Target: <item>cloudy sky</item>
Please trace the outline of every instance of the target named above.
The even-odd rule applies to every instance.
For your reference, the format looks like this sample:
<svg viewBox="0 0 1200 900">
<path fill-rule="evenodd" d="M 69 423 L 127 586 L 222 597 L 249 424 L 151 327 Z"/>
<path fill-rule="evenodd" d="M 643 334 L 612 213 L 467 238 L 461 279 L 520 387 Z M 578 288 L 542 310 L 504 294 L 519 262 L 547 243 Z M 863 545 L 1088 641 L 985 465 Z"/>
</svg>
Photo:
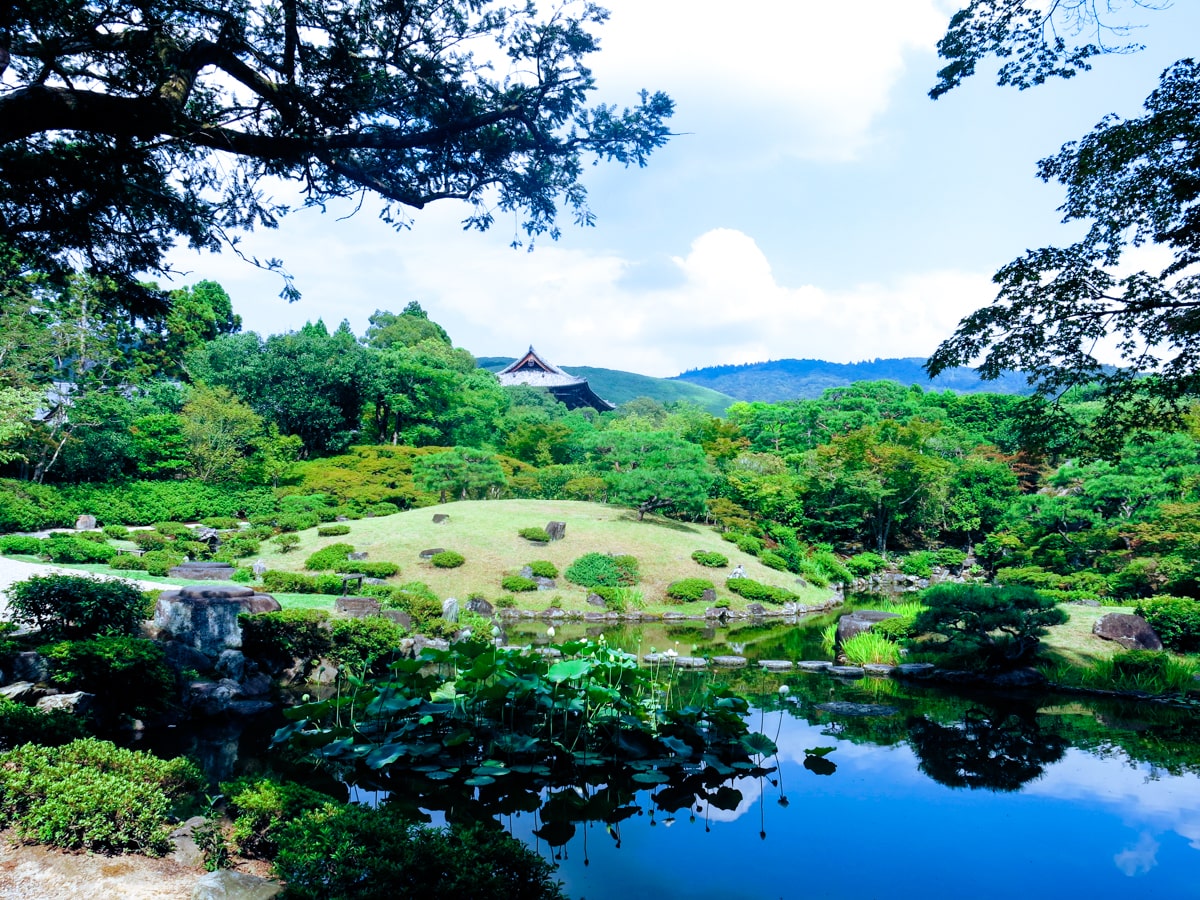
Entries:
<svg viewBox="0 0 1200 900">
<path fill-rule="evenodd" d="M 478 356 L 517 355 L 531 344 L 560 365 L 592 365 L 667 377 L 693 367 L 795 357 L 847 362 L 885 356 L 925 356 L 968 313 L 992 300 L 991 273 L 1027 248 L 1071 240 L 1079 227 L 1060 224 L 1061 189 L 1035 179 L 1036 161 L 1087 131 L 1107 113 L 1136 114 L 1166 64 L 1193 53 L 1200 12 L 1193 2 L 1148 12 L 1121 0 L 1120 20 L 1145 24 L 1133 37 L 1147 46 L 1140 54 L 1101 58 L 1091 74 L 1024 92 L 997 88 L 986 72 L 935 103 L 926 97 L 939 65 L 934 49 L 956 4 L 947 0 L 744 0 L 732 7 L 671 0 L 606 0 L 613 16 L 602 32 L 602 51 L 592 59 L 600 102 L 629 104 L 641 88 L 667 91 L 677 103 L 673 140 L 641 170 L 602 165 L 585 173 L 598 225 L 585 230 L 566 224 L 559 242 L 539 242 L 533 253 L 509 249 L 515 225 L 501 220 L 485 235 L 462 231 L 463 207 L 444 203 L 414 214 L 411 230 L 394 232 L 368 208 L 298 212 L 243 239 L 244 254 L 283 260 L 304 296 L 294 305 L 278 299 L 279 281 L 226 253 L 217 257 L 181 251 L 174 258 L 187 283 L 209 277 L 225 285 L 248 330 L 277 334 L 321 317 L 331 327 L 344 319 L 361 335 L 374 309 L 397 310 L 415 299 L 463 346 Z"/>
</svg>

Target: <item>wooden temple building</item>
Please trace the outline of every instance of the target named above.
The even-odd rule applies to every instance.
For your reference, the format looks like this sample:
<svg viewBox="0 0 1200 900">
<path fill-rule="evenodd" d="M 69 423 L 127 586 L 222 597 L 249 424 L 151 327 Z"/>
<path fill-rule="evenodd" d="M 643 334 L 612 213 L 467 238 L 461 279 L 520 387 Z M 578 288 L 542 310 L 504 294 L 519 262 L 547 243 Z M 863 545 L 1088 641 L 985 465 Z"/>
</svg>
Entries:
<svg viewBox="0 0 1200 900">
<path fill-rule="evenodd" d="M 543 360 L 531 345 L 527 353 L 497 373 L 497 377 L 503 386 L 522 385 L 545 389 L 570 409 L 591 407 L 599 411 L 615 410 L 615 405 L 596 395 L 591 389 L 586 379 L 571 375 L 560 368 Z"/>
</svg>

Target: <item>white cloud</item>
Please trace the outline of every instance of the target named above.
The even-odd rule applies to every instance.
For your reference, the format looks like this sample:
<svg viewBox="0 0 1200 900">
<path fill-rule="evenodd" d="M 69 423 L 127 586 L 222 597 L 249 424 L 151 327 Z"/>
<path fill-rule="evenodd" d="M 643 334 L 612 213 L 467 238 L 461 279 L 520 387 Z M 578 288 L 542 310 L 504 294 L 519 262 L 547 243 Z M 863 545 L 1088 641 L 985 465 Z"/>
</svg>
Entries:
<svg viewBox="0 0 1200 900">
<path fill-rule="evenodd" d="M 603 94 L 612 102 L 638 88 L 663 89 L 679 103 L 677 127 L 684 132 L 695 127 L 701 108 L 705 124 L 723 123 L 722 145 L 741 145 L 736 152 L 759 157 L 779 154 L 814 159 L 852 159 L 868 141 L 870 125 L 887 107 L 892 89 L 905 70 L 905 56 L 917 50 L 930 53 L 946 26 L 945 4 L 932 0 L 881 0 L 871 3 L 833 3 L 810 0 L 745 0 L 734 9 L 700 6 L 690 0 L 608 0 L 612 18 L 602 31 L 602 51 L 591 61 Z"/>
</svg>

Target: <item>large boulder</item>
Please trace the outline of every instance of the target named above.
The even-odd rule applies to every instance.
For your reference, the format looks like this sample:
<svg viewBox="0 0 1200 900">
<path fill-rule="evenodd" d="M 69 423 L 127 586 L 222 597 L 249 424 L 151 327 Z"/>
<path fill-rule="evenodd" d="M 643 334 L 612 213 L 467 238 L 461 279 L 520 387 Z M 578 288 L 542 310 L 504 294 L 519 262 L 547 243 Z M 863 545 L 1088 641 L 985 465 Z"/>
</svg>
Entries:
<svg viewBox="0 0 1200 900">
<path fill-rule="evenodd" d="M 58 710 L 64 710 L 74 715 L 85 716 L 90 712 L 94 704 L 95 694 L 80 691 L 69 693 L 56 694 L 45 696 L 37 701 L 36 708 L 44 712 L 50 712 Z"/>
<path fill-rule="evenodd" d="M 234 566 L 226 562 L 196 562 L 188 561 L 170 569 L 168 573 L 170 577 L 192 580 L 225 581 L 231 579 L 234 572 Z"/>
<path fill-rule="evenodd" d="M 837 643 L 840 645 L 856 635 L 869 630 L 877 623 L 886 619 L 899 617 L 897 613 L 874 610 L 859 610 L 839 618 L 837 629 Z"/>
<path fill-rule="evenodd" d="M 224 585 L 194 585 L 181 588 L 176 591 L 164 591 L 159 595 L 154 616 L 154 625 L 163 639 L 178 641 L 207 656 L 216 658 L 226 649 L 241 649 L 242 635 L 237 619 L 239 612 L 256 613 L 281 610 L 278 601 L 268 595 L 255 593 L 252 589 L 237 584 Z"/>
<path fill-rule="evenodd" d="M 270 900 L 283 892 L 283 886 L 277 882 L 251 875 L 226 869 L 208 873 L 197 880 L 193 887 L 191 900 Z"/>
<path fill-rule="evenodd" d="M 1093 634 L 1103 639 L 1114 641 L 1126 649 L 1153 650 L 1163 650 L 1162 641 L 1149 623 L 1142 617 L 1134 614 L 1110 613 L 1097 620 L 1093 627 Z"/>
</svg>

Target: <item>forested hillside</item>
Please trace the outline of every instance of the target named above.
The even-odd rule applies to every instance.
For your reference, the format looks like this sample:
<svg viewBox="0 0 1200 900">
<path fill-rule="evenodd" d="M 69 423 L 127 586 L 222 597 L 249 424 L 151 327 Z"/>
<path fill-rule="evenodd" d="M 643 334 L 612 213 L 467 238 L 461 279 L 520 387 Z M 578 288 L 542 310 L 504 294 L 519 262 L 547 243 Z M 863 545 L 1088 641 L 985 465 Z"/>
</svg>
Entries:
<svg viewBox="0 0 1200 900">
<path fill-rule="evenodd" d="M 931 381 L 923 368 L 924 358 L 914 357 L 871 360 L 846 364 L 804 359 L 788 359 L 738 365 L 716 366 L 686 371 L 675 379 L 724 393 L 741 400 L 770 402 L 818 398 L 826 389 L 844 386 L 860 381 L 891 380 L 906 385 L 918 385 L 926 389 L 948 389 L 963 393 L 989 392 L 1007 394 L 1028 394 L 1032 391 L 1023 376 L 1011 372 L 994 381 L 984 382 L 973 369 L 962 367 L 952 368 Z"/>
</svg>

